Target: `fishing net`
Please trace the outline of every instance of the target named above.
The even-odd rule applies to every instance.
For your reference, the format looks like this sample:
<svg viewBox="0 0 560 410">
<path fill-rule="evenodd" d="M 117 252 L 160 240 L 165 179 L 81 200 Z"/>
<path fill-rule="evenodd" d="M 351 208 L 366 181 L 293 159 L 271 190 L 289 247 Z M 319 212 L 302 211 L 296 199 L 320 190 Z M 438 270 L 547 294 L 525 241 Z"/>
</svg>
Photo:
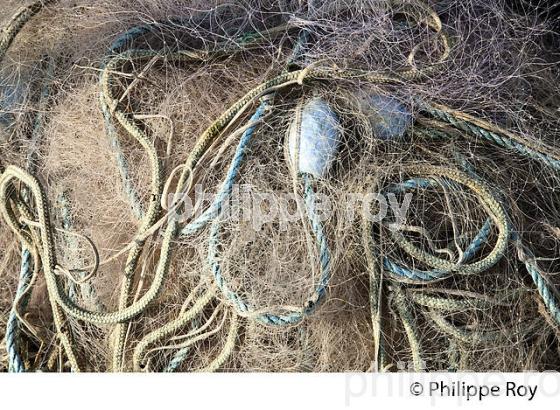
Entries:
<svg viewBox="0 0 560 410">
<path fill-rule="evenodd" d="M 560 238 L 559 186 L 560 180 L 558 35 L 554 33 L 554 8 L 501 1 L 269 1 L 41 1 L 19 8 L 19 2 L 3 0 L 0 12 L 0 89 L 0 332 L 3 341 L 0 367 L 12 371 L 487 371 L 558 370 L 560 310 L 557 279 Z"/>
</svg>

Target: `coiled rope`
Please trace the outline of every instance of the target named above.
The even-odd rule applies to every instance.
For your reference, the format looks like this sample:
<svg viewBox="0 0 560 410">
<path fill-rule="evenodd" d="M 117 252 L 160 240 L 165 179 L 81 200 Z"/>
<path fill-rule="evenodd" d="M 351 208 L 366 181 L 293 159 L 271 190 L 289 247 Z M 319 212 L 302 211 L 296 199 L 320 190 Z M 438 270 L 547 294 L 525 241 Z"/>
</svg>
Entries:
<svg viewBox="0 0 560 410">
<path fill-rule="evenodd" d="M 144 209 L 130 177 L 126 160 L 119 143 L 119 129 L 124 130 L 142 146 L 148 156 L 151 173 L 150 189 L 152 197 L 163 198 L 174 174 L 165 181 L 163 167 L 154 146 L 137 119 L 123 110 L 114 90 L 116 74 L 123 65 L 130 63 L 144 63 L 161 59 L 173 63 L 190 63 L 232 54 L 240 48 L 223 45 L 211 51 L 121 49 L 151 30 L 151 25 L 132 28 L 114 41 L 102 66 L 100 78 L 100 103 L 107 133 L 114 150 L 125 193 L 134 215 L 140 223 L 134 239 L 121 253 L 128 252 L 117 310 L 110 312 L 93 311 L 80 306 L 67 293 L 63 279 L 55 273 L 61 268 L 57 261 L 47 200 L 43 188 L 33 173 L 15 166 L 8 166 L 0 177 L 0 214 L 23 245 L 21 285 L 28 289 L 28 266 L 33 265 L 34 276 L 42 265 L 58 337 L 73 370 L 79 370 L 65 316 L 99 325 L 116 325 L 113 356 L 113 370 L 125 369 L 125 337 L 130 320 L 142 313 L 157 296 L 166 280 L 172 257 L 172 241 L 179 235 L 191 238 L 211 223 L 208 261 L 215 281 L 200 294 L 194 289 L 190 306 L 180 316 L 145 336 L 133 351 L 134 370 L 145 369 L 148 346 L 175 333 L 194 321 L 216 295 L 216 287 L 232 306 L 225 310 L 224 318 L 229 317 L 230 325 L 222 351 L 206 369 L 214 370 L 222 366 L 233 350 L 240 316 L 258 320 L 268 325 L 289 325 L 297 323 L 313 312 L 326 295 L 331 273 L 327 238 L 314 210 L 313 179 L 308 175 L 302 175 L 307 217 L 317 243 L 321 275 L 312 295 L 302 308 L 287 313 L 263 312 L 251 306 L 229 287 L 224 278 L 220 263 L 220 228 L 223 204 L 231 196 L 231 188 L 240 171 L 247 147 L 262 116 L 273 108 L 272 97 L 277 90 L 290 87 L 311 87 L 317 82 L 357 79 L 376 84 L 401 83 L 420 79 L 438 69 L 449 53 L 449 45 L 438 16 L 428 6 L 422 7 L 427 14 L 420 19 L 438 35 L 445 51 L 437 63 L 419 70 L 413 66 L 416 47 L 408 58 L 413 68 L 391 72 L 379 72 L 311 66 L 282 73 L 252 89 L 232 105 L 202 133 L 181 169 L 176 187 L 179 198 L 190 194 L 200 162 L 213 146 L 224 139 L 224 131 L 235 124 L 256 103 L 260 104 L 242 135 L 226 176 L 211 205 L 198 217 L 182 226 L 171 217 L 163 233 L 157 265 L 152 283 L 140 298 L 130 302 L 135 273 L 145 241 L 167 220 L 159 201 L 153 201 Z M 430 283 L 454 275 L 473 275 L 488 270 L 504 256 L 509 242 L 514 240 L 520 258 L 525 264 L 552 317 L 560 324 L 560 311 L 557 299 L 548 282 L 511 226 L 504 206 L 484 183 L 466 173 L 449 168 L 429 165 L 403 166 L 403 171 L 420 177 L 388 189 L 407 190 L 455 183 L 472 190 L 489 216 L 465 252 L 460 263 L 453 263 L 420 249 L 397 231 L 390 232 L 394 242 L 411 257 L 430 267 L 430 271 L 410 270 L 385 257 L 379 267 L 371 250 L 371 224 L 364 224 L 364 240 L 370 262 L 370 292 L 376 351 L 381 363 L 385 361 L 381 338 L 380 308 L 384 285 L 384 270 L 389 271 L 391 280 L 396 282 L 392 299 L 410 344 L 415 369 L 421 369 L 420 342 L 410 307 L 412 301 L 429 309 L 430 319 L 453 338 L 466 340 L 467 336 L 451 326 L 437 311 L 453 311 L 465 308 L 465 302 L 443 301 L 421 293 L 409 293 L 403 286 L 408 283 Z M 470 116 L 433 104 L 423 104 L 423 111 L 472 136 L 482 138 L 559 170 L 560 160 L 543 152 L 542 148 Z M 0 35 L 0 60 L 24 24 L 50 1 L 42 1 L 20 9 Z M 491 229 L 497 229 L 496 241 L 491 251 L 481 260 L 470 262 L 477 251 L 487 242 Z M 182 361 L 190 346 L 201 338 L 203 334 L 190 337 L 174 358 L 170 368 Z M 14 369 L 24 369 L 15 344 L 11 342 L 8 348 Z M 27 201 L 17 195 L 16 181 L 30 194 Z M 36 221 L 27 203 L 35 203 Z M 166 210 L 168 214 L 178 206 L 180 199 Z M 246 42 L 260 37 L 247 35 Z"/>
<path fill-rule="evenodd" d="M 455 170 L 430 166 L 405 167 L 402 171 L 413 170 L 424 176 L 411 179 L 389 187 L 386 191 L 403 192 L 410 189 L 426 188 L 438 185 L 431 176 L 442 177 L 470 188 L 476 195 L 485 209 L 490 213 L 488 219 L 467 248 L 460 263 L 453 263 L 435 256 L 417 248 L 396 230 L 390 233 L 394 240 L 408 255 L 434 269 L 429 271 L 406 268 L 384 256 L 381 267 L 375 256 L 369 258 L 370 274 L 370 294 L 375 305 L 372 311 L 376 349 L 378 356 L 378 369 L 383 369 L 385 364 L 382 353 L 380 302 L 379 298 L 382 281 L 381 269 L 391 273 L 390 279 L 398 282 L 411 283 L 429 283 L 440 280 L 453 274 L 472 274 L 484 272 L 493 266 L 505 255 L 508 243 L 513 243 L 517 251 L 519 260 L 524 263 L 551 317 L 560 325 L 560 304 L 557 293 L 546 277 L 536 264 L 534 256 L 522 242 L 518 233 L 511 229 L 511 222 L 503 206 L 489 188 L 485 187 L 480 178 Z M 394 304 L 403 324 L 412 352 L 413 367 L 417 371 L 421 370 L 420 346 L 412 317 L 406 307 L 408 298 L 428 308 L 426 315 L 436 327 L 459 342 L 478 343 L 496 339 L 500 334 L 472 333 L 460 329 L 445 320 L 437 311 L 457 311 L 475 308 L 479 303 L 473 305 L 471 300 L 455 301 L 447 299 L 429 297 L 422 293 L 405 294 L 399 287 L 394 287 Z M 537 150 L 536 145 L 528 146 L 524 145 L 519 137 L 507 132 L 503 136 L 496 133 L 499 128 L 461 113 L 444 108 L 435 108 L 424 103 L 423 107 L 428 113 L 446 121 L 461 130 L 486 139 L 503 147 L 514 150 L 520 154 L 549 166 L 556 170 L 559 163 L 555 158 Z M 492 224 L 499 230 L 493 250 L 481 260 L 470 264 L 464 264 L 487 242 Z M 371 224 L 364 223 L 364 239 L 368 255 L 373 252 L 371 244 Z"/>
</svg>

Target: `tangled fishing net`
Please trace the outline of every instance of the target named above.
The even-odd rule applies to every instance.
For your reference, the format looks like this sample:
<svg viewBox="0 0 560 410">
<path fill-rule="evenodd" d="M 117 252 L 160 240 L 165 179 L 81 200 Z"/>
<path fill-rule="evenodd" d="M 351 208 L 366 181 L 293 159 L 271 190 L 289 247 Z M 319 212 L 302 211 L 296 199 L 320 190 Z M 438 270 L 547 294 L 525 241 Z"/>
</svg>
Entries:
<svg viewBox="0 0 560 410">
<path fill-rule="evenodd" d="M 145 0 L 123 1 L 40 1 L 21 8 L 18 1 L 2 0 L 0 43 L 0 322 L 3 338 L 1 369 L 15 371 L 397 371 L 401 370 L 482 371 L 560 370 L 559 256 L 560 252 L 560 106 L 559 37 L 554 32 L 553 10 L 500 0 L 440 1 L 239 1 L 229 2 Z"/>
</svg>

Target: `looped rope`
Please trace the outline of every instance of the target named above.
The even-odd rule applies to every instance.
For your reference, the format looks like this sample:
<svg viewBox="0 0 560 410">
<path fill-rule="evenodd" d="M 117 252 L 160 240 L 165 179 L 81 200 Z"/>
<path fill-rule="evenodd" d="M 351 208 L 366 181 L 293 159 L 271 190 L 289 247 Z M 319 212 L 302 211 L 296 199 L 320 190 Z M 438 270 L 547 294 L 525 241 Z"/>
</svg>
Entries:
<svg viewBox="0 0 560 410">
<path fill-rule="evenodd" d="M 462 260 L 457 264 L 428 253 L 418 248 L 396 230 L 391 230 L 391 235 L 396 243 L 412 257 L 430 266 L 434 270 L 426 271 L 404 267 L 387 257 L 383 258 L 383 264 L 386 269 L 397 277 L 420 283 L 443 279 L 455 273 L 459 274 L 470 275 L 484 271 L 495 265 L 503 256 L 507 246 L 509 235 L 509 225 L 504 208 L 494 197 L 490 190 L 481 183 L 464 173 L 449 168 L 419 165 L 419 166 L 406 167 L 403 171 L 411 171 L 427 177 L 411 179 L 399 184 L 388 187 L 387 191 L 399 191 L 403 192 L 415 188 L 427 188 L 442 183 L 429 178 L 433 176 L 443 178 L 460 186 L 465 186 L 474 192 L 481 204 L 489 212 L 489 217 L 464 252 Z M 495 225 L 498 231 L 497 239 L 493 249 L 484 259 L 471 263 L 467 263 L 486 242 L 492 225 Z"/>
<path fill-rule="evenodd" d="M 161 23 L 133 27 L 116 38 L 102 64 L 99 80 L 101 109 L 107 134 L 113 148 L 125 195 L 139 224 L 136 236 L 127 247 L 113 255 L 109 261 L 128 251 L 118 306 L 114 312 L 93 311 L 80 306 L 68 291 L 57 260 L 46 195 L 33 171 L 9 165 L 0 176 L 0 214 L 22 244 L 22 261 L 19 284 L 7 327 L 6 340 L 11 370 L 20 371 L 26 369 L 18 348 L 18 304 L 23 307 L 27 293 L 42 264 L 57 335 L 73 370 L 79 370 L 66 316 L 99 325 L 115 325 L 113 370 L 124 370 L 126 335 L 130 320 L 142 313 L 155 300 L 167 277 L 173 252 L 172 241 L 179 236 L 188 237 L 198 234 L 209 224 L 208 259 L 215 285 L 235 309 L 224 309 L 224 319 L 229 318 L 230 326 L 223 349 L 207 368 L 212 371 L 222 366 L 233 349 L 241 315 L 271 325 L 297 324 L 314 311 L 326 295 L 331 275 L 330 253 L 325 232 L 316 212 L 312 176 L 302 174 L 307 218 L 317 244 L 321 274 L 312 294 L 303 308 L 280 307 L 285 313 L 257 310 L 228 287 L 220 263 L 220 230 L 223 205 L 230 198 L 233 184 L 241 169 L 247 147 L 275 92 L 288 87 L 311 87 L 315 82 L 354 79 L 380 84 L 397 84 L 422 78 L 438 69 L 449 54 L 449 42 L 438 16 L 428 5 L 418 1 L 422 13 L 408 9 L 408 3 L 397 1 L 390 4 L 404 6 L 403 10 L 436 33 L 444 49 L 437 62 L 419 70 L 413 62 L 420 44 L 413 48 L 408 59 L 411 69 L 389 72 L 376 72 L 322 66 L 320 62 L 282 73 L 252 89 L 230 107 L 202 133 L 186 161 L 164 180 L 164 168 L 153 143 L 146 133 L 142 121 L 146 116 L 136 116 L 121 110 L 123 98 L 142 77 L 120 73 L 119 68 L 129 63 L 145 63 L 144 72 L 156 61 L 165 58 L 166 62 L 188 63 L 228 55 L 258 41 L 283 32 L 290 27 L 278 26 L 265 33 L 250 33 L 238 42 L 217 45 L 216 50 L 156 50 L 131 48 L 135 40 L 149 33 Z M 387 189 L 402 192 L 452 184 L 472 190 L 489 215 L 456 264 L 419 248 L 398 231 L 391 231 L 393 241 L 407 254 L 431 268 L 427 271 L 406 268 L 385 257 L 381 267 L 370 265 L 370 292 L 376 349 L 382 364 L 385 359 L 381 338 L 381 310 L 385 270 L 391 273 L 391 302 L 402 322 L 411 348 L 415 370 L 421 368 L 420 342 L 412 311 L 413 303 L 424 307 L 432 321 L 443 332 L 460 341 L 480 341 L 449 323 L 441 312 L 451 312 L 467 307 L 486 307 L 499 301 L 478 299 L 473 303 L 449 299 L 444 303 L 441 298 L 405 288 L 410 283 L 429 284 L 453 275 L 474 275 L 488 270 L 502 258 L 510 240 L 515 244 L 520 261 L 524 263 L 552 317 L 560 325 L 560 311 L 557 294 L 511 225 L 503 205 L 483 182 L 469 174 L 444 167 L 418 165 L 403 168 L 406 173 L 421 175 Z M 177 209 L 177 203 L 166 209 L 163 197 L 177 178 L 177 195 L 189 195 L 205 158 L 220 144 L 231 127 L 260 99 L 260 104 L 243 131 L 226 176 L 211 205 L 198 217 L 183 226 L 174 218 L 165 218 Z M 470 136 L 480 137 L 560 171 L 560 158 L 545 153 L 542 148 L 485 122 L 442 106 L 421 103 L 423 112 L 446 122 Z M 189 325 L 196 326 L 202 312 L 217 295 L 211 284 L 201 295 L 196 287 L 178 317 L 145 336 L 134 349 L 133 364 L 136 370 L 146 368 L 150 346 Z M 145 208 L 132 181 L 126 159 L 119 141 L 121 129 L 133 137 L 146 151 L 151 171 L 150 191 L 160 201 L 151 201 Z M 139 258 L 146 241 L 166 222 L 153 282 L 140 298 L 130 300 Z M 0 34 L 0 61 L 23 25 L 52 0 L 44 0 L 20 9 Z M 167 368 L 174 369 L 184 360 L 191 345 L 218 330 L 203 333 L 204 324 L 190 332 Z M 471 262 L 488 240 L 492 229 L 498 230 L 495 245 L 483 259 Z M 118 74 L 133 79 L 125 93 L 117 97 L 114 88 Z M 290 70 L 308 36 L 305 28 L 288 63 Z M 365 228 L 364 241 L 370 259 L 371 224 Z M 24 199 L 18 196 L 15 181 L 23 184 Z M 38 222 L 29 208 L 29 203 L 35 204 Z M 428 130 L 429 135 L 447 136 L 437 130 Z M 78 283 L 88 281 L 87 277 L 79 279 L 71 278 Z M 239 134 L 234 133 L 226 140 L 239 138 Z M 168 213 L 158 220 L 163 209 Z"/>
<path fill-rule="evenodd" d="M 546 307 L 556 323 L 560 324 L 560 306 L 557 292 L 552 291 L 549 283 L 534 262 L 531 252 L 521 242 L 518 234 L 511 229 L 512 224 L 502 204 L 486 186 L 477 177 L 449 168 L 419 165 L 420 166 L 405 167 L 403 171 L 413 171 L 426 177 L 416 177 L 388 187 L 385 192 L 405 192 L 411 189 L 425 189 L 436 186 L 442 182 L 432 179 L 433 176 L 446 178 L 455 183 L 466 186 L 474 192 L 484 209 L 489 213 L 489 217 L 464 252 L 460 264 L 455 264 L 428 253 L 418 248 L 398 232 L 391 232 L 393 240 L 409 255 L 435 269 L 430 271 L 422 271 L 404 267 L 384 256 L 381 269 L 376 267 L 375 258 L 369 258 L 371 280 L 370 287 L 372 314 L 376 347 L 376 351 L 382 354 L 383 348 L 380 333 L 381 321 L 379 296 L 383 281 L 382 269 L 386 270 L 392 274 L 390 278 L 398 282 L 407 283 L 431 283 L 454 274 L 472 274 L 484 272 L 496 264 L 505 254 L 508 243 L 513 242 L 518 250 L 518 258 L 523 262 L 534 281 Z M 418 335 L 414 325 L 414 321 L 407 307 L 409 299 L 429 309 L 424 313 L 439 330 L 458 341 L 466 343 L 478 343 L 497 340 L 501 335 L 495 332 L 473 333 L 456 327 L 446 320 L 438 311 L 446 311 L 450 312 L 479 307 L 487 307 L 501 302 L 497 300 L 480 300 L 473 304 L 472 301 L 446 299 L 428 296 L 425 289 L 420 289 L 416 292 L 405 292 L 400 285 L 396 285 L 391 293 L 393 301 L 404 328 L 411 348 L 414 367 L 416 371 L 423 370 Z M 465 265 L 487 242 L 493 224 L 498 230 L 497 238 L 493 249 L 482 260 Z M 364 229 L 366 249 L 372 254 L 373 250 L 369 244 L 372 239 L 371 223 L 366 223 Z M 384 361 L 379 366 L 384 367 Z"/>
<path fill-rule="evenodd" d="M 290 313 L 278 314 L 270 312 L 256 312 L 235 292 L 229 287 L 223 275 L 219 254 L 220 241 L 219 232 L 221 222 L 219 216 L 214 219 L 211 228 L 208 249 L 208 260 L 217 285 L 225 297 L 232 302 L 240 315 L 256 319 L 266 324 L 279 326 L 296 324 L 316 309 L 318 305 L 325 297 L 330 278 L 330 253 L 322 225 L 315 210 L 315 200 L 311 175 L 303 174 L 304 193 L 307 215 L 317 243 L 321 271 L 321 275 L 312 295 L 301 309 Z M 279 307 L 278 310 L 288 310 L 284 307 Z M 245 150 L 244 145 L 239 151 Z"/>
</svg>

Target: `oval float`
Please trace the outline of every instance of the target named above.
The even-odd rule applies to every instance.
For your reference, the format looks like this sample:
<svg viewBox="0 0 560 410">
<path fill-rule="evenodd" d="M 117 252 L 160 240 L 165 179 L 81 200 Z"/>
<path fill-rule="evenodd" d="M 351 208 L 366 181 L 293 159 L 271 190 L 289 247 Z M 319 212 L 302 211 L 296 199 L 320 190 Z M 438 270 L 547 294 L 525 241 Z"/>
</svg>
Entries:
<svg viewBox="0 0 560 410">
<path fill-rule="evenodd" d="M 338 117 L 326 101 L 316 96 L 305 103 L 299 103 L 296 109 L 295 117 L 288 130 L 288 143 L 289 159 L 292 167 L 299 173 L 306 173 L 322 179 L 329 171 L 339 149 L 341 141 L 341 128 Z"/>
<path fill-rule="evenodd" d="M 393 97 L 380 95 L 376 95 L 369 97 L 366 101 L 366 113 L 368 116 L 374 137 L 383 140 L 401 140 L 412 122 L 412 116 L 409 110 L 397 99 Z"/>
</svg>

